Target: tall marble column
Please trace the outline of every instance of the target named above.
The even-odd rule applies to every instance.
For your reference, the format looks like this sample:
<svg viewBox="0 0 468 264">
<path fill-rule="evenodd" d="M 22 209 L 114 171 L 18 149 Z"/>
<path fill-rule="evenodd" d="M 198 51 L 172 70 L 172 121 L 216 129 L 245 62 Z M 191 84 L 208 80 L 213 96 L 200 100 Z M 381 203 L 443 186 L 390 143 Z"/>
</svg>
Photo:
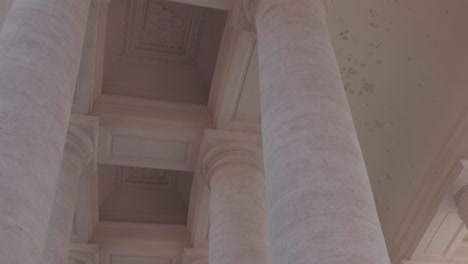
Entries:
<svg viewBox="0 0 468 264">
<path fill-rule="evenodd" d="M 92 168 L 93 142 L 87 133 L 76 124 L 70 123 L 68 130 L 56 191 L 52 209 L 50 217 L 48 230 L 42 256 L 41 264 L 60 264 L 67 263 L 68 255 L 68 249 L 71 237 L 76 200 L 79 186 L 80 178 L 86 173 L 90 173 Z"/>
<path fill-rule="evenodd" d="M 40 262 L 60 167 L 63 148 L 70 115 L 71 107 L 90 0 L 14 0 L 0 34 L 0 264 L 35 264 Z"/>
<path fill-rule="evenodd" d="M 261 92 L 261 111 L 269 226 L 273 264 L 345 263 L 350 264 L 379 264 L 390 263 L 374 202 L 372 191 L 358 140 L 327 27 L 326 18 L 329 1 L 321 0 L 257 0 L 257 6 L 247 4 L 245 10 L 253 11 L 258 40 Z"/>
<path fill-rule="evenodd" d="M 240 143 L 224 143 L 208 151 L 203 160 L 206 174 L 210 189 L 210 221 L 209 244 L 209 263 L 224 264 L 246 263 L 269 264 L 270 260 L 268 237 L 264 179 L 262 166 L 261 153 L 256 146 Z"/>
</svg>

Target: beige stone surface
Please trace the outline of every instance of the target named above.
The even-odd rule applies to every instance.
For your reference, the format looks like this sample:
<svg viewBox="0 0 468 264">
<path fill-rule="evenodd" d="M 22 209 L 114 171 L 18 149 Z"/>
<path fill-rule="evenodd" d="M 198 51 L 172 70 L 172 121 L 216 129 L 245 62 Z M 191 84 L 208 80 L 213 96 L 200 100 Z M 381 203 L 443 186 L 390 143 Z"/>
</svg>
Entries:
<svg viewBox="0 0 468 264">
<path fill-rule="evenodd" d="M 1 31 L 3 24 L 6 18 L 10 8 L 13 1 L 14 0 L 0 0 L 0 31 Z"/>
<path fill-rule="evenodd" d="M 89 4 L 89 0 L 14 0 L 0 35 L 0 120 L 0 195 L 0 264 L 39 263 L 46 234 L 48 221 L 59 171 L 62 151 L 69 119 L 73 94 L 78 68 Z"/>
<path fill-rule="evenodd" d="M 369 181 L 344 90 L 326 22 L 327 8 L 322 0 L 262 0 L 259 4 L 256 16 L 260 70 L 262 123 L 268 208 L 272 258 L 273 263 L 303 264 L 308 263 L 390 263 L 379 222 Z"/>
<path fill-rule="evenodd" d="M 458 133 L 465 134 L 467 125 L 466 106 L 468 75 L 465 74 L 468 62 L 466 25 L 468 21 L 465 11 L 468 7 L 468 2 L 463 0 L 392 1 L 382 0 L 334 0 L 330 8 L 327 20 L 349 102 L 375 197 L 378 212 L 388 248 L 393 257 L 397 252 L 410 248 L 404 241 L 410 240 L 423 230 L 434 215 L 433 204 L 439 204 L 441 182 L 447 179 L 453 166 L 466 152 L 467 141 L 453 136 Z"/>
<path fill-rule="evenodd" d="M 210 188 L 210 221 L 209 244 L 209 263 L 225 264 L 240 263 L 270 264 L 270 260 L 267 225 L 267 213 L 265 197 L 265 188 L 260 149 L 253 145 L 238 143 L 225 143 L 208 151 L 204 158 L 205 169 Z"/>
<path fill-rule="evenodd" d="M 49 221 L 48 229 L 41 260 L 41 264 L 61 264 L 66 263 L 68 254 L 70 240 L 72 232 L 73 218 L 80 179 L 84 174 L 89 172 L 93 153 L 93 143 L 87 134 L 76 125 L 70 124 L 64 149 L 57 187 L 55 193 L 54 201 Z"/>
</svg>

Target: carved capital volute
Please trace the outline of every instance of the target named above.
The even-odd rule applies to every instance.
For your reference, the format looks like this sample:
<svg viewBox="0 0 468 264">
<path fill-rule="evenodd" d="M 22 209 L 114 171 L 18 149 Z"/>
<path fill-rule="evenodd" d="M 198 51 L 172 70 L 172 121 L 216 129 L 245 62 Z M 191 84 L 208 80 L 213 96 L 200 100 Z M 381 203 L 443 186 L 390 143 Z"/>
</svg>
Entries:
<svg viewBox="0 0 468 264">
<path fill-rule="evenodd" d="M 234 8 L 232 12 L 233 17 L 232 20 L 232 25 L 236 28 L 243 30 L 255 32 L 255 17 L 258 4 L 261 0 L 235 0 Z"/>
<path fill-rule="evenodd" d="M 210 182 L 220 169 L 232 166 L 238 167 L 242 166 L 246 166 L 251 169 L 259 171 L 261 176 L 263 172 L 263 162 L 261 149 L 257 146 L 252 144 L 237 142 L 230 142 L 228 143 L 224 143 L 213 148 L 206 153 L 202 161 L 202 170 L 208 184 L 210 187 Z"/>
</svg>

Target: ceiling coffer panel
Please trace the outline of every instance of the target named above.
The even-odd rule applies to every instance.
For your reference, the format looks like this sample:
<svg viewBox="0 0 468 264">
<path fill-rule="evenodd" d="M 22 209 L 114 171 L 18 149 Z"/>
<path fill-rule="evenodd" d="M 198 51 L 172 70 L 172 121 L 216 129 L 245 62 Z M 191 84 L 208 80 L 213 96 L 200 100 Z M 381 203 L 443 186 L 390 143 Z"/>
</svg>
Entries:
<svg viewBox="0 0 468 264">
<path fill-rule="evenodd" d="M 124 41 L 125 55 L 132 55 L 141 56 L 154 59 L 173 60 L 188 63 L 194 63 L 199 40 L 199 36 L 202 29 L 202 23 L 204 15 L 204 8 L 172 2 L 156 0 L 130 0 L 127 4 L 127 16 Z"/>
</svg>

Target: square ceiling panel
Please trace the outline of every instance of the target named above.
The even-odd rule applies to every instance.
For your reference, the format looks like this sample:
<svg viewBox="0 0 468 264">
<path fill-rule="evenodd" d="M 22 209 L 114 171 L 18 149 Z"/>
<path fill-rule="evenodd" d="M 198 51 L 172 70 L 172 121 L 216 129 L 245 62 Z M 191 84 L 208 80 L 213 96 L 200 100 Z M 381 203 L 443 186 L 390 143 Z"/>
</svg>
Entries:
<svg viewBox="0 0 468 264">
<path fill-rule="evenodd" d="M 186 224 L 188 211 L 188 206 L 192 180 L 192 173 L 179 171 L 131 167 L 108 165 L 99 165 L 99 209 L 100 221 L 128 222 L 141 223 L 176 224 Z"/>
<path fill-rule="evenodd" d="M 194 63 L 195 56 L 204 17 L 204 8 L 172 2 L 149 0 L 130 0 L 127 4 L 127 14 L 125 42 L 125 50 L 127 55 L 144 56 L 150 58 L 157 59 L 174 60 L 189 63 Z"/>
<path fill-rule="evenodd" d="M 107 22 L 102 93 L 158 100 L 197 104 L 207 104 L 209 92 L 218 54 L 227 14 L 225 11 L 162 0 L 113 0 L 109 6 Z"/>
</svg>

